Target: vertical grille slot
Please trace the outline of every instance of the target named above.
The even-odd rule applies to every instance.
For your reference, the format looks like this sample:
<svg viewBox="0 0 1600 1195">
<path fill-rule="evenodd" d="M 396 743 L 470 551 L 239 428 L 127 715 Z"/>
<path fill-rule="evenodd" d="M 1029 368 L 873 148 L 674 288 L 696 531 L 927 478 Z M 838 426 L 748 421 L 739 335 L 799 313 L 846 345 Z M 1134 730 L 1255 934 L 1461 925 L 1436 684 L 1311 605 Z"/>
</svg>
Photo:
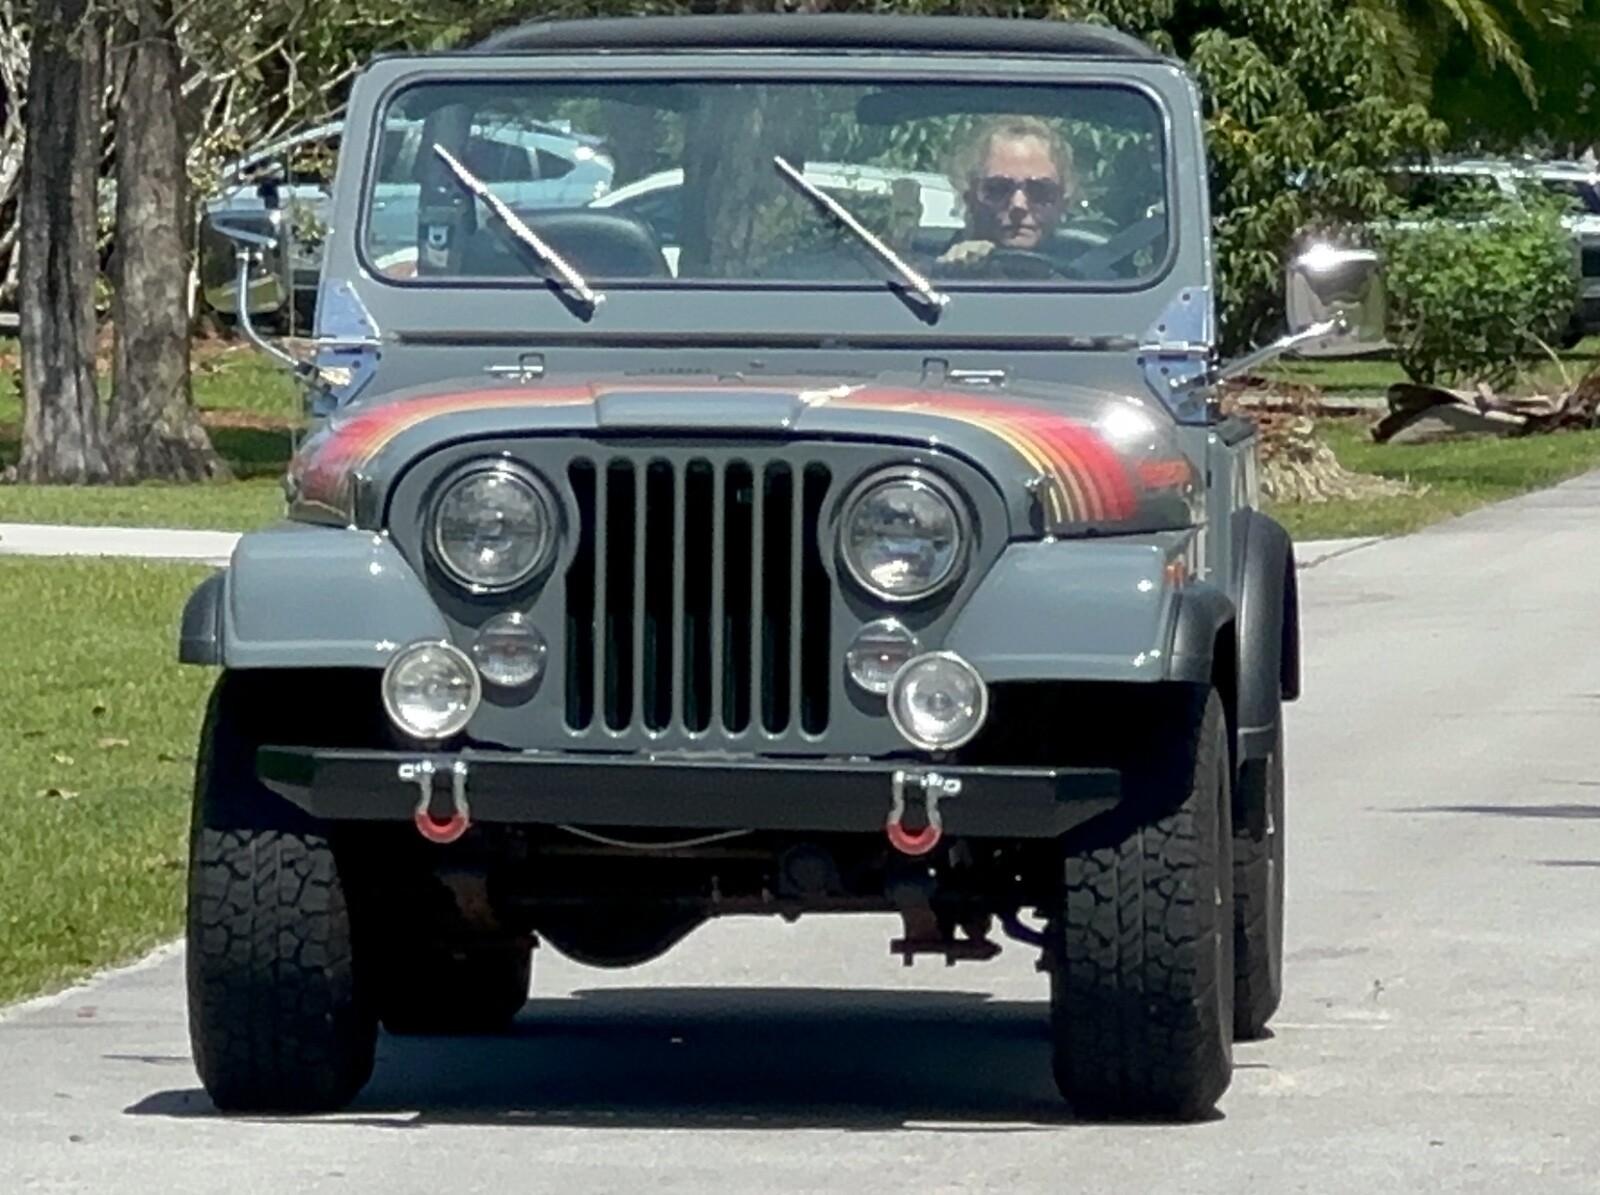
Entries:
<svg viewBox="0 0 1600 1195">
<path fill-rule="evenodd" d="M 614 730 L 625 730 L 632 721 L 635 668 L 636 617 L 635 610 L 636 472 L 630 461 L 612 461 L 606 469 L 600 504 L 604 571 L 596 586 L 603 582 L 601 651 L 604 664 L 603 704 L 605 725 Z"/>
<path fill-rule="evenodd" d="M 578 509 L 577 548 L 567 579 L 565 611 L 566 635 L 566 722 L 573 729 L 586 729 L 594 718 L 596 614 L 596 470 L 593 462 L 579 459 L 571 464 L 568 474 Z"/>
<path fill-rule="evenodd" d="M 643 613 L 641 706 L 646 727 L 660 732 L 672 723 L 675 608 L 675 562 L 679 553 L 675 475 L 671 464 L 656 460 L 648 466 L 639 523 L 646 529 L 641 543 L 643 565 L 641 609 Z"/>
<path fill-rule="evenodd" d="M 801 616 L 798 621 L 800 717 L 802 729 L 809 734 L 821 734 L 828 726 L 831 679 L 835 666 L 831 637 L 832 597 L 830 579 L 823 561 L 819 533 L 823 508 L 831 481 L 831 474 L 825 466 L 811 463 L 804 471 L 803 516 L 798 523 L 802 530 L 803 557 L 801 563 Z"/>
<path fill-rule="evenodd" d="M 763 683 L 761 693 L 762 726 L 770 733 L 779 733 L 788 727 L 790 716 L 790 681 L 793 665 L 789 646 L 791 632 L 791 596 L 794 579 L 792 565 L 792 514 L 794 495 L 792 470 L 785 464 L 773 463 L 763 470 L 763 523 L 757 568 L 762 580 L 762 600 L 759 610 L 759 637 Z"/>
<path fill-rule="evenodd" d="M 713 684 L 713 661 L 719 656 L 722 637 L 712 633 L 721 612 L 718 562 L 722 561 L 723 505 L 718 499 L 716 470 L 705 460 L 691 461 L 684 477 L 684 500 L 682 505 L 683 631 L 683 721 L 687 729 L 698 734 L 707 730 L 720 697 Z"/>
<path fill-rule="evenodd" d="M 833 477 L 822 464 L 793 465 L 784 460 L 666 460 L 651 456 L 575 460 L 567 471 L 577 508 L 576 545 L 566 581 L 566 723 L 576 731 L 718 734 L 820 735 L 828 727 L 834 662 L 831 623 L 833 594 L 818 530 Z"/>
<path fill-rule="evenodd" d="M 760 581 L 753 567 L 755 494 L 751 467 L 736 461 L 727 467 L 722 488 L 724 511 L 723 571 L 721 577 L 724 609 L 722 623 L 724 653 L 720 668 L 722 679 L 722 721 L 728 732 L 738 734 L 750 725 L 753 660 L 751 645 L 751 613 Z"/>
</svg>

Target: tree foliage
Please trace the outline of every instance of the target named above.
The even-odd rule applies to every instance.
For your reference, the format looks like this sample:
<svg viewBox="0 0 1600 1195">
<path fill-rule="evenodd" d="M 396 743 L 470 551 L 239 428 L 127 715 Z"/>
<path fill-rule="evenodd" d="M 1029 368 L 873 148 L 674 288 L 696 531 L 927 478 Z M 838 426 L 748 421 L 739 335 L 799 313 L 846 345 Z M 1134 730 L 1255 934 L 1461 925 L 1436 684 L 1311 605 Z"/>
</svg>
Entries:
<svg viewBox="0 0 1600 1195">
<path fill-rule="evenodd" d="M 1389 225 L 1380 235 L 1390 292 L 1392 335 L 1398 362 L 1416 382 L 1444 384 L 1481 381 L 1499 387 L 1510 381 L 1522 366 L 1544 358 L 1572 316 L 1578 295 L 1577 265 L 1558 201 L 1528 194 L 1515 202 L 1488 193 L 1469 207 L 1427 213 L 1427 218 Z"/>
</svg>

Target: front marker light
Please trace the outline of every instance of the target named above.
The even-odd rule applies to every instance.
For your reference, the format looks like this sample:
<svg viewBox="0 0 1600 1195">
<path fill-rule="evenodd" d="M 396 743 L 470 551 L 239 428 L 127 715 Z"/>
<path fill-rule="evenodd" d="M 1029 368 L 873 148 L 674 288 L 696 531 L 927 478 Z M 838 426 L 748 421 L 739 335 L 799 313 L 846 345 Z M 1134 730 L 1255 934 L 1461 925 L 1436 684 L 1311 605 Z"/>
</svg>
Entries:
<svg viewBox="0 0 1600 1195">
<path fill-rule="evenodd" d="M 889 713 L 895 727 L 913 746 L 930 751 L 947 751 L 962 746 L 976 736 L 986 720 L 988 709 L 988 688 L 973 666 L 952 651 L 926 653 L 907 662 L 896 675 L 890 688 Z"/>
<path fill-rule="evenodd" d="M 531 687 L 541 679 L 545 671 L 548 649 L 545 638 L 523 613 L 511 612 L 491 618 L 480 630 L 471 647 L 471 654 L 484 679 L 500 688 L 515 689 Z"/>
<path fill-rule="evenodd" d="M 846 668 L 853 682 L 866 692 L 881 696 L 887 694 L 895 675 L 905 663 L 919 652 L 920 646 L 916 635 L 895 618 L 876 620 L 863 627 L 855 636 L 846 652 Z"/>
<path fill-rule="evenodd" d="M 393 723 L 404 733 L 417 740 L 436 741 L 449 738 L 464 729 L 478 708 L 482 694 L 478 672 L 464 652 L 447 642 L 419 642 L 402 649 L 393 656 L 384 672 L 381 687 L 384 707 Z"/>
</svg>

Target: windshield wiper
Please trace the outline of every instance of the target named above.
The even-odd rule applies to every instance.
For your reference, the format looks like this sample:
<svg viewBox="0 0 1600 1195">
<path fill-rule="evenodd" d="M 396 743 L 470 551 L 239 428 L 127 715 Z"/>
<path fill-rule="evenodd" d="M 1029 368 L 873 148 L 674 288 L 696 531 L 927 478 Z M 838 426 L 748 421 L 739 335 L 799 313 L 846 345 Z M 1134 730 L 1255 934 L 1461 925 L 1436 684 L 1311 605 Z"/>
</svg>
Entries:
<svg viewBox="0 0 1600 1195">
<path fill-rule="evenodd" d="M 593 290 L 579 273 L 551 246 L 531 230 L 527 224 L 477 177 L 436 141 L 432 148 L 464 187 L 485 203 L 515 237 L 535 253 L 541 261 L 557 274 L 565 288 L 586 304 L 591 315 L 605 299 L 604 295 Z"/>
<path fill-rule="evenodd" d="M 774 157 L 774 164 L 781 177 L 808 198 L 838 226 L 847 230 L 901 277 L 916 297 L 929 311 L 934 318 L 949 301 L 949 296 L 935 289 L 932 284 L 891 248 L 865 226 L 846 208 L 806 179 L 803 174 L 780 155 Z"/>
</svg>

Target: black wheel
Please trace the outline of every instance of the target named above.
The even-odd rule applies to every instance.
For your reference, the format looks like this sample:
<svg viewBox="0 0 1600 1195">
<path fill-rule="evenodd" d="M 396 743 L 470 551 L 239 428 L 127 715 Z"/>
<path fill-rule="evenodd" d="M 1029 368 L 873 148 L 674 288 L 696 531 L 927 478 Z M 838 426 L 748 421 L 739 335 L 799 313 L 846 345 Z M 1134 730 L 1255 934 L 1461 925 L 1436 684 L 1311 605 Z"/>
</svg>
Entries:
<svg viewBox="0 0 1600 1195">
<path fill-rule="evenodd" d="M 254 749 L 270 738 L 291 742 L 292 705 L 261 679 L 225 673 L 213 691 L 199 744 L 189 866 L 186 957 L 189 1029 L 194 1060 L 204 1088 L 219 1110 L 234 1112 L 310 1112 L 336 1109 L 347 1103 L 371 1077 L 377 1024 L 359 983 L 345 886 L 326 829 L 262 786 L 254 777 Z"/>
<path fill-rule="evenodd" d="M 399 1035 L 453 1035 L 490 1034 L 503 1031 L 528 1001 L 532 964 L 531 946 L 482 946 L 454 951 L 439 947 L 418 949 L 391 960 L 385 971 L 380 999 L 382 1024 L 391 1033 Z"/>
<path fill-rule="evenodd" d="M 1237 1040 L 1254 1040 L 1262 1037 L 1282 998 L 1285 887 L 1284 820 L 1285 813 L 1283 732 L 1280 724 L 1269 759 L 1245 761 L 1240 770 L 1233 838 L 1235 984 L 1234 989 L 1234 1035 Z"/>
<path fill-rule="evenodd" d="M 1155 802 L 1172 812 L 1128 830 L 1118 841 L 1068 855 L 1059 900 L 1047 932 L 1046 963 L 1050 975 L 1054 1071 L 1059 1090 L 1077 1114 L 1092 1117 L 1195 1119 L 1209 1113 L 1232 1079 L 1233 963 L 1230 779 L 1231 765 L 1223 704 L 1212 689 L 1184 689 L 1153 750 L 1135 753 L 1123 775 L 1129 796 L 1138 803 Z"/>
</svg>

